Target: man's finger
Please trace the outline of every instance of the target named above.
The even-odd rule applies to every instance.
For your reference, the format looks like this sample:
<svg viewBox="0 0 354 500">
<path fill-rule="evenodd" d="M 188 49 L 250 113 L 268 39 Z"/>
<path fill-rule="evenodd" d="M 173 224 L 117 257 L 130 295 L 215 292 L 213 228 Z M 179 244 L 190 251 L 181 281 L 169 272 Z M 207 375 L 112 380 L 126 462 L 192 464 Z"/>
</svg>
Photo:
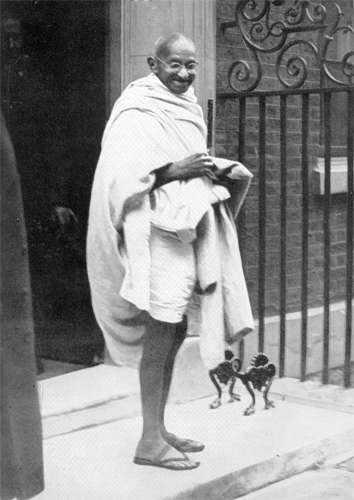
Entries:
<svg viewBox="0 0 354 500">
<path fill-rule="evenodd" d="M 197 153 L 193 155 L 191 155 L 195 157 L 195 159 L 198 159 L 207 157 L 206 153 L 204 152 L 199 152 L 201 153 Z"/>
</svg>

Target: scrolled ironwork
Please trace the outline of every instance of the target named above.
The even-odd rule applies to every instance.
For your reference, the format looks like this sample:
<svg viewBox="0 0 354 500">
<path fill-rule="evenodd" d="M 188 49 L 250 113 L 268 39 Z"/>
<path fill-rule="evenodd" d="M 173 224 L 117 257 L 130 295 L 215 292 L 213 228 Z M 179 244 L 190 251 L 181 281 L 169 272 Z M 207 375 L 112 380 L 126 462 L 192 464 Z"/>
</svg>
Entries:
<svg viewBox="0 0 354 500">
<path fill-rule="evenodd" d="M 325 8 L 323 5 L 319 4 L 314 4 L 316 5 L 310 5 L 313 9 L 314 15 L 312 15 L 309 8 L 306 8 L 306 14 L 308 19 L 313 23 L 322 23 L 325 21 L 327 13 Z"/>
<path fill-rule="evenodd" d="M 231 64 L 228 71 L 228 79 L 229 83 L 233 90 L 238 91 L 238 87 L 233 83 L 234 81 L 239 84 L 246 81 L 246 90 L 251 91 L 257 88 L 262 76 L 260 63 L 256 53 L 254 55 L 254 59 L 256 70 L 256 72 L 252 82 L 251 77 L 251 67 L 248 62 L 243 60 L 239 60 Z"/>
<path fill-rule="evenodd" d="M 256 0 L 246 0 L 241 2 L 243 4 L 242 7 L 242 14 L 247 21 L 257 22 L 265 16 L 268 15 L 270 7 L 269 2 L 265 0 L 263 0 L 263 6 L 258 14 L 257 13 L 254 15 L 249 15 L 248 12 L 250 12 L 253 14 L 253 12 L 257 11 L 257 7 L 259 7 L 259 2 L 254 1 Z"/>
<path fill-rule="evenodd" d="M 327 10 L 322 4 L 312 2 L 308 0 L 293 0 L 291 5 L 286 5 L 291 0 L 238 0 L 235 11 L 235 21 L 221 24 L 222 29 L 237 27 L 250 54 L 250 62 L 243 58 L 232 63 L 228 72 L 228 83 L 234 91 L 238 92 L 255 90 L 261 83 L 263 75 L 262 60 L 259 56 L 267 54 L 278 53 L 274 64 L 276 77 L 284 88 L 298 88 L 304 86 L 309 79 L 310 72 L 309 61 L 315 61 L 315 66 L 310 68 L 320 70 L 321 78 L 340 85 L 347 85 L 352 83 L 354 68 L 354 52 L 349 52 L 344 55 L 339 66 L 341 75 L 334 74 L 330 61 L 327 55 L 330 44 L 341 32 L 354 34 L 353 28 L 349 26 L 340 26 L 342 12 L 338 5 L 334 2 L 335 11 L 334 15 L 329 16 Z M 320 31 L 324 33 L 321 42 L 315 43 L 311 34 L 318 34 Z M 268 58 L 266 64 L 270 67 Z"/>
<path fill-rule="evenodd" d="M 308 64 L 306 59 L 298 54 L 294 55 L 290 55 L 284 64 L 284 70 L 289 76 L 293 78 L 290 82 L 281 76 L 282 61 L 287 52 L 296 46 L 304 45 L 311 49 L 317 58 L 318 52 L 316 47 L 313 43 L 303 40 L 296 40 L 285 45 L 280 52 L 276 62 L 276 72 L 279 80 L 285 88 L 293 88 L 293 89 L 302 87 L 308 77 Z"/>
<path fill-rule="evenodd" d="M 303 21 L 305 14 L 305 8 L 303 3 L 299 5 L 297 1 L 297 5 L 295 5 L 287 9 L 284 15 L 286 22 L 290 25 L 295 25 L 300 23 Z"/>
<path fill-rule="evenodd" d="M 307 0 L 301 1 L 295 1 L 293 6 L 289 7 L 286 11 L 284 15 L 286 22 L 290 25 L 299 25 L 307 20 L 313 23 L 323 23 L 326 18 L 326 10 L 324 6 L 320 4 L 313 4 Z M 313 15 L 311 12 L 312 9 Z"/>
<path fill-rule="evenodd" d="M 333 62 L 328 59 L 327 55 L 330 45 L 335 39 L 339 32 L 346 33 L 351 33 L 354 40 L 354 29 L 350 26 L 345 27 L 341 27 L 334 29 L 331 35 L 325 36 L 325 40 L 322 57 L 322 65 L 323 71 L 327 78 L 332 82 L 338 84 L 342 84 L 342 80 L 335 76 L 333 72 L 330 68 L 331 62 L 333 66 Z M 354 79 L 354 51 L 349 51 L 348 53 L 344 54 L 340 62 L 341 73 L 349 79 Z"/>
<path fill-rule="evenodd" d="M 354 60 L 354 51 L 351 51 L 344 56 L 341 62 L 342 66 L 342 70 L 349 78 L 353 78 L 354 76 L 354 64 L 350 62 L 348 62 L 350 58 L 353 58 Z"/>
</svg>

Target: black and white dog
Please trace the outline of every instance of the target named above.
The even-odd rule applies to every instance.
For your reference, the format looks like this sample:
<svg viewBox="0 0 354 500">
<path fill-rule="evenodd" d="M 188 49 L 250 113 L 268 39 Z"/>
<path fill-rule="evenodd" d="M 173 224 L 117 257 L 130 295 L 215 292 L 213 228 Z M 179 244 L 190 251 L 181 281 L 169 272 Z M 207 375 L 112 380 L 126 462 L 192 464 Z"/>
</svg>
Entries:
<svg viewBox="0 0 354 500">
<path fill-rule="evenodd" d="M 218 398 L 211 403 L 209 407 L 216 410 L 221 404 L 222 390 L 219 383 L 226 385 L 229 383 L 229 402 L 240 401 L 241 399 L 240 395 L 233 392 L 234 386 L 238 377 L 242 381 L 252 398 L 252 403 L 244 410 L 244 415 L 250 415 L 255 413 L 255 405 L 256 401 L 254 392 L 252 388 L 260 391 L 264 388 L 263 396 L 265 403 L 265 409 L 269 409 L 275 406 L 273 401 L 268 400 L 268 393 L 275 376 L 276 370 L 275 365 L 269 362 L 268 357 L 263 353 L 256 354 L 252 359 L 250 365 L 244 374 L 240 372 L 242 366 L 241 362 L 229 348 L 225 352 L 225 361 L 221 363 L 214 369 L 209 371 L 210 378 L 217 390 Z"/>
</svg>

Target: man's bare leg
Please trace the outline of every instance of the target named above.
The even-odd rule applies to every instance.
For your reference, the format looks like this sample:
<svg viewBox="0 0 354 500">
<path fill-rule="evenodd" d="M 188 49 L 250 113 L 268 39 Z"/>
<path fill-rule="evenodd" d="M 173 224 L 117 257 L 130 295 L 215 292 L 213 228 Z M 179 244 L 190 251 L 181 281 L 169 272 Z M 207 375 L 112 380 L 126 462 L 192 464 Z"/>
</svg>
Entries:
<svg viewBox="0 0 354 500">
<path fill-rule="evenodd" d="M 171 385 L 174 365 L 177 354 L 186 337 L 188 325 L 186 316 L 184 316 L 182 322 L 176 325 L 176 333 L 172 347 L 166 359 L 164 370 L 161 404 L 160 409 L 160 415 L 159 417 L 161 433 L 166 441 L 181 451 L 192 452 L 197 451 L 201 451 L 205 446 L 201 443 L 178 437 L 168 432 L 165 426 L 165 408 L 167 403 Z"/>
<path fill-rule="evenodd" d="M 160 423 L 160 412 L 163 390 L 164 369 L 168 356 L 172 349 L 174 343 L 176 332 L 176 324 L 166 323 L 151 318 L 147 325 L 143 341 L 143 353 L 140 366 L 140 378 L 141 396 L 143 419 L 143 432 L 137 448 L 136 455 L 140 460 L 143 459 L 154 460 L 164 448 L 169 447 L 161 432 Z M 163 455 L 163 460 L 176 458 L 178 460 L 185 459 L 186 463 L 193 464 L 189 459 L 171 446 L 169 450 Z"/>
<path fill-rule="evenodd" d="M 165 415 L 165 409 L 167 402 L 169 394 L 172 381 L 172 377 L 175 360 L 177 354 L 182 344 L 185 339 L 187 331 L 187 320 L 185 316 L 182 322 L 176 325 L 176 332 L 173 344 L 167 356 L 163 371 L 163 377 L 162 394 L 159 418 L 161 431 L 165 437 L 169 434 L 165 427 L 164 417 Z"/>
</svg>

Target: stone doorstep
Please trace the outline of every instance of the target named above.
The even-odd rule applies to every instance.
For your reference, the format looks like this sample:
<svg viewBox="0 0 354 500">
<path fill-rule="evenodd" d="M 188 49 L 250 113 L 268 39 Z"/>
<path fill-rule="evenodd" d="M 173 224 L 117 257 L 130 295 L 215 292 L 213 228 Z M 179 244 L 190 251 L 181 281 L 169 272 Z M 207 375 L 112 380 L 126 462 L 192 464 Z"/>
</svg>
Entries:
<svg viewBox="0 0 354 500">
<path fill-rule="evenodd" d="M 82 500 L 90 497 L 75 495 L 92 477 L 91 498 L 129 500 L 233 500 L 271 484 L 293 476 L 318 465 L 341 462 L 353 456 L 354 442 L 354 423 L 351 415 L 280 401 L 274 410 L 262 411 L 259 404 L 255 415 L 244 417 L 239 403 L 222 405 L 218 410 L 209 410 L 208 405 L 211 400 L 207 398 L 185 404 L 167 405 L 167 424 L 187 436 L 196 436 L 206 444 L 205 450 L 194 458 L 201 460 L 201 467 L 181 476 L 169 471 L 147 467 L 136 467 L 132 462 L 137 437 L 141 431 L 141 418 L 130 418 L 92 427 L 84 431 L 44 441 L 48 459 L 54 462 L 54 467 L 47 466 L 53 473 L 47 476 L 47 496 L 43 496 L 43 500 L 53 500 L 52 492 L 64 487 L 63 479 L 56 477 L 62 466 L 59 455 L 69 447 L 78 451 L 68 453 L 68 466 L 70 470 L 78 463 L 78 468 L 72 479 L 76 484 L 65 488 L 62 497 L 56 496 L 57 500 L 67 498 L 77 498 Z M 105 474 L 104 478 L 90 473 L 95 470 L 97 462 L 106 464 L 102 470 Z M 104 479 L 106 496 L 98 496 Z M 123 481 L 117 490 L 117 469 Z M 89 447 L 93 447 L 95 453 L 90 458 L 86 455 Z M 84 459 L 86 467 L 79 467 Z"/>
<path fill-rule="evenodd" d="M 220 466 L 220 458 L 213 467 L 213 452 L 204 451 L 203 464 L 211 469 L 200 477 L 201 471 L 195 473 L 198 478 L 197 482 L 184 481 L 176 491 L 161 492 L 160 500 L 233 500 L 265 486 L 302 472 L 318 464 L 336 461 L 339 456 L 346 458 L 352 456 L 354 445 L 354 424 L 348 424 L 349 413 L 354 413 L 354 389 L 345 389 L 335 386 L 325 386 L 313 381 L 302 383 L 295 379 L 275 379 L 269 398 L 280 401 L 277 409 L 264 412 L 260 411 L 263 405 L 262 397 L 257 393 L 257 411 L 255 416 L 243 417 L 242 410 L 250 403 L 250 396 L 238 380 L 234 389 L 242 395 L 242 402 L 231 405 L 223 404 L 221 409 L 204 412 L 216 396 L 215 390 L 200 360 L 195 339 L 188 339 L 177 361 L 168 413 L 177 415 L 188 411 L 190 405 L 203 409 L 198 411 L 202 416 L 199 425 L 205 434 L 203 439 L 210 440 L 211 436 L 205 429 L 210 420 L 214 420 L 214 430 L 221 425 L 220 433 L 226 427 L 230 431 L 229 422 L 221 423 L 226 414 L 231 412 L 245 429 L 246 433 L 252 432 L 258 440 L 256 447 L 261 445 L 263 435 L 271 444 L 276 428 L 283 426 L 295 426 L 300 439 L 300 446 L 281 447 L 280 453 L 270 450 L 261 457 L 251 449 L 246 450 L 247 460 L 243 459 L 227 470 Z M 138 424 L 136 417 L 141 416 L 138 375 L 138 370 L 100 365 L 38 382 L 43 420 L 43 433 L 45 441 L 49 445 L 51 438 L 56 437 L 55 441 L 68 438 L 68 434 L 80 430 L 105 430 L 103 424 L 115 425 L 124 424 L 127 429 Z M 225 459 L 235 460 L 235 449 L 225 450 Z M 322 422 L 322 431 L 317 432 L 317 426 L 313 427 L 314 418 Z M 323 423 L 327 418 L 329 423 L 326 432 L 323 432 Z M 255 435 L 253 425 L 259 426 L 259 436 Z M 228 394 L 224 389 L 223 402 L 228 400 Z M 298 415 L 302 415 L 302 425 L 298 424 Z M 138 469 L 143 475 L 148 472 Z M 291 423 L 296 414 L 296 422 Z"/>
<path fill-rule="evenodd" d="M 65 434 L 89 427 L 141 415 L 139 392 L 138 371 L 134 369 L 100 365 L 95 367 L 85 369 L 42 381 L 38 383 L 41 405 L 43 433 L 45 439 Z M 272 400 L 293 403 L 346 413 L 354 413 L 354 389 L 346 389 L 336 386 L 324 386 L 318 382 L 311 381 L 302 383 L 295 379 L 283 378 L 274 380 L 269 396 Z M 203 398 L 210 398 L 210 403 L 217 395 L 205 369 L 198 363 L 191 364 L 187 370 L 189 353 L 187 348 L 186 355 L 177 360 L 174 380 L 171 391 L 170 404 L 183 404 Z M 234 390 L 242 395 L 241 405 L 248 406 L 251 397 L 239 380 Z M 262 396 L 256 391 L 257 404 L 263 405 Z M 227 390 L 223 390 L 223 401 L 228 399 Z"/>
<path fill-rule="evenodd" d="M 91 409 L 96 411 L 100 406 L 116 406 L 122 403 L 123 407 L 127 407 L 126 399 L 136 399 L 140 395 L 138 373 L 137 369 L 104 365 L 99 365 L 37 382 L 42 416 L 44 422 L 50 418 L 55 419 Z M 323 385 L 319 382 L 313 381 L 301 382 L 297 379 L 287 378 L 275 378 L 269 394 L 273 399 L 320 407 L 324 409 L 354 413 L 354 389 L 345 389 L 339 386 Z M 213 397 L 217 393 L 200 358 L 198 338 L 189 338 L 183 345 L 177 358 L 171 392 L 170 403 L 184 403 L 206 397 Z M 235 391 L 245 394 L 244 400 L 248 401 L 249 396 L 241 381 L 236 382 Z"/>
<path fill-rule="evenodd" d="M 103 365 L 99 365 L 91 368 L 88 368 L 47 379 L 38 382 L 38 389 L 41 412 L 44 420 L 51 417 L 56 417 L 73 413 L 99 406 L 114 400 L 123 400 L 133 395 L 139 395 L 139 390 L 138 371 L 130 368 L 123 368 Z"/>
<path fill-rule="evenodd" d="M 139 393 L 134 393 L 129 395 L 117 396 L 116 394 L 96 402 L 88 402 L 80 408 L 74 408 L 55 413 L 49 413 L 43 416 L 42 420 L 43 434 L 44 439 L 46 439 L 66 434 L 87 428 L 124 419 L 133 418 L 141 415 L 141 406 Z M 354 406 L 335 403 L 328 401 L 270 391 L 269 398 L 275 401 L 283 401 L 321 409 L 354 414 Z M 241 405 L 245 409 L 251 401 L 250 395 L 244 387 L 238 387 L 237 391 L 241 396 L 241 402 L 236 404 Z M 198 398 L 192 400 L 206 399 L 206 405 L 209 405 L 215 397 L 215 393 L 210 391 L 209 394 L 204 394 Z M 263 406 L 263 400 L 259 394 L 256 394 L 257 406 L 258 408 Z M 172 399 L 171 404 L 186 404 L 176 401 L 172 394 Z M 227 402 L 228 394 L 223 392 L 223 402 Z"/>
</svg>

